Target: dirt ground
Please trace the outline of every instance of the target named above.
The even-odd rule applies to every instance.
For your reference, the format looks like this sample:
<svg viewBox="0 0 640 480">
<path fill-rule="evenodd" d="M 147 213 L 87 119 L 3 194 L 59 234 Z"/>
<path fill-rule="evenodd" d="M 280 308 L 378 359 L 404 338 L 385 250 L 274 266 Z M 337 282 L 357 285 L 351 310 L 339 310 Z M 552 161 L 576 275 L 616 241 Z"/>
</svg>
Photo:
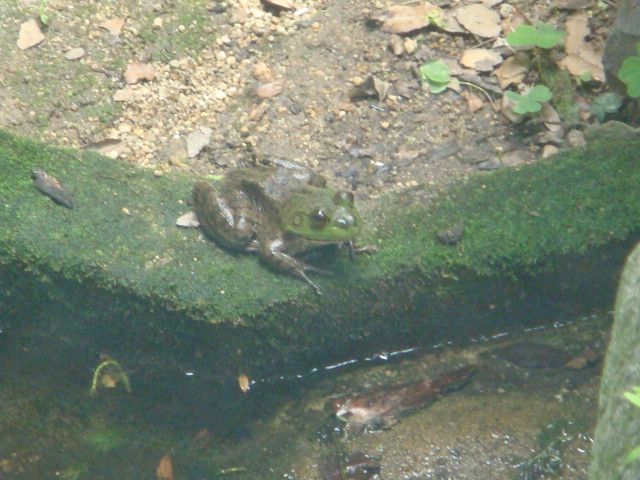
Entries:
<svg viewBox="0 0 640 480">
<path fill-rule="evenodd" d="M 517 125 L 502 115 L 501 99 L 504 88 L 519 90 L 540 82 L 533 66 L 518 82 L 501 89 L 495 74 L 454 67 L 453 72 L 465 83 L 435 95 L 417 79 L 420 65 L 439 58 L 455 66 L 466 49 L 479 46 L 498 52 L 504 60 L 515 55 L 502 38 L 517 22 L 548 22 L 562 29 L 576 8 L 588 14 L 589 39 L 599 48 L 615 13 L 611 4 L 587 0 L 513 3 L 485 0 L 484 4 L 495 12 L 502 32 L 497 39 L 479 37 L 467 31 L 451 33 L 432 26 L 399 37 L 385 32 L 373 19 L 392 2 L 296 0 L 285 10 L 257 0 L 184 1 L 152 0 L 70 1 L 0 0 L 0 52 L 5 66 L 0 72 L 0 128 L 63 146 L 100 148 L 104 153 L 154 169 L 158 176 L 176 170 L 218 175 L 228 168 L 271 157 L 297 160 L 328 176 L 334 184 L 355 190 L 360 201 L 375 198 L 385 191 L 406 189 L 422 183 L 435 189 L 473 173 L 529 162 L 568 143 L 580 143 L 580 129 L 597 120 L 588 113 L 589 100 L 602 90 L 601 82 L 572 83 L 580 110 L 579 121 L 546 117 L 547 128 L 537 115 Z M 41 25 L 44 41 L 24 50 L 16 45 L 23 22 L 44 17 L 48 25 Z M 382 100 L 376 93 L 366 98 L 354 98 L 354 92 L 370 75 L 383 82 L 388 91 Z M 128 63 L 151 64 L 154 78 L 129 84 L 124 76 Z M 451 11 L 468 2 L 439 3 L 445 11 Z M 184 142 L 195 131 L 190 148 L 190 156 Z M 563 57 L 561 45 L 550 57 Z"/>
</svg>

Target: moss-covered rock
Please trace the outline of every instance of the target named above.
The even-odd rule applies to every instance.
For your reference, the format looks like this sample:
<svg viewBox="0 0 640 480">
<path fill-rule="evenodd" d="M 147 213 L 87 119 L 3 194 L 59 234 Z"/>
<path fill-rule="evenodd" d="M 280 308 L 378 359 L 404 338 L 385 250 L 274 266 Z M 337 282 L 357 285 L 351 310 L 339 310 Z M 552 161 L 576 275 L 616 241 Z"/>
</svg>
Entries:
<svg viewBox="0 0 640 480">
<path fill-rule="evenodd" d="M 385 208 L 367 205 L 369 226 L 363 242 L 378 244 L 378 254 L 351 262 L 342 254 L 329 265 L 336 276 L 317 279 L 324 292 L 320 297 L 300 281 L 270 271 L 253 256 L 229 254 L 203 238 L 199 231 L 175 228 L 175 219 L 186 210 L 193 178 L 180 175 L 154 177 L 151 172 L 92 154 L 52 148 L 0 132 L 0 310 L 14 312 L 5 319 L 20 319 L 21 329 L 29 319 L 43 341 L 62 339 L 61 345 L 81 344 L 87 353 L 104 350 L 123 355 L 139 354 L 139 362 L 172 369 L 200 367 L 209 377 L 222 382 L 241 371 L 252 377 L 301 371 L 319 362 L 333 361 L 377 349 L 484 333 L 516 323 L 540 321 L 560 314 L 562 308 L 603 306 L 611 303 L 614 281 L 625 253 L 640 231 L 640 165 L 637 160 L 640 143 L 639 133 L 618 123 L 590 135 L 588 148 L 566 152 L 518 170 L 506 170 L 475 178 L 422 207 L 401 197 L 386 198 Z M 44 169 L 72 190 L 77 207 L 66 210 L 39 193 L 32 184 L 29 171 L 36 167 Z M 464 237 L 456 247 L 439 243 L 435 234 L 464 219 Z"/>
<path fill-rule="evenodd" d="M 634 480 L 640 478 L 640 460 L 625 464 L 625 458 L 636 446 L 640 445 L 640 411 L 623 397 L 623 393 L 640 385 L 640 245 L 638 245 L 627 260 L 618 291 L 615 308 L 615 316 L 610 344 L 607 353 L 601 386 L 599 406 L 599 418 L 595 435 L 590 478 L 594 480 Z"/>
</svg>

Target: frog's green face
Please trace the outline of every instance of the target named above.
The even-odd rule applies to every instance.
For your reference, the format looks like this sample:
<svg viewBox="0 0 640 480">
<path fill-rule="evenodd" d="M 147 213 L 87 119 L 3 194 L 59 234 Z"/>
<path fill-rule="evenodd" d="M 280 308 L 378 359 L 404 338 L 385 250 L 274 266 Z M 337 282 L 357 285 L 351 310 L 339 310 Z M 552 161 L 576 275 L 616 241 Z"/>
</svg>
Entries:
<svg viewBox="0 0 640 480">
<path fill-rule="evenodd" d="M 325 188 L 318 188 L 309 186 L 293 194 L 282 207 L 281 214 L 282 229 L 286 232 L 295 234 L 307 239 L 317 241 L 336 242 L 352 240 L 361 231 L 361 218 L 354 205 L 354 198 L 352 192 L 342 191 L 335 191 Z"/>
</svg>

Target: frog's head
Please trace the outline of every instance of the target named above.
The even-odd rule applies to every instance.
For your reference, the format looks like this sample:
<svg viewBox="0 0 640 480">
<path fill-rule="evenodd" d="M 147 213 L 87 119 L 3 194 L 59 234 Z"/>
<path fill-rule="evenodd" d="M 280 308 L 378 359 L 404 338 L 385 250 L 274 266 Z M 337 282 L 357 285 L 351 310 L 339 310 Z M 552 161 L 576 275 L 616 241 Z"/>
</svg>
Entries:
<svg viewBox="0 0 640 480">
<path fill-rule="evenodd" d="M 282 229 L 286 232 L 298 235 L 309 240 L 332 242 L 338 242 L 352 240 L 361 231 L 361 218 L 355 207 L 353 193 L 346 191 L 335 191 L 325 188 L 319 188 L 309 186 L 292 194 L 282 207 L 281 216 Z"/>
</svg>

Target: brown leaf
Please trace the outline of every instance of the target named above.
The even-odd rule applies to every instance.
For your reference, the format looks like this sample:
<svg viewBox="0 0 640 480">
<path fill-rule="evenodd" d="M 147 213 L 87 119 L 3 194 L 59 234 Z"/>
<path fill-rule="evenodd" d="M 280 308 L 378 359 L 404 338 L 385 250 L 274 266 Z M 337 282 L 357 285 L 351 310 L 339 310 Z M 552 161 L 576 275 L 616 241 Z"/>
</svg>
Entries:
<svg viewBox="0 0 640 480">
<path fill-rule="evenodd" d="M 517 54 L 517 55 L 510 57 L 500 65 L 500 67 L 495 70 L 495 74 L 499 81 L 500 87 L 504 89 L 505 88 L 512 84 L 517 84 L 523 81 L 528 70 L 528 57 L 524 54 Z"/>
<path fill-rule="evenodd" d="M 243 394 L 246 394 L 250 389 L 250 382 L 248 376 L 244 374 L 240 374 L 238 377 L 238 383 L 239 387 Z"/>
<path fill-rule="evenodd" d="M 567 34 L 565 40 L 565 49 L 568 55 L 557 64 L 569 71 L 572 75 L 579 76 L 586 72 L 590 73 L 593 79 L 601 82 L 605 81 L 604 69 L 602 63 L 603 48 L 597 46 L 592 42 L 585 42 L 585 38 L 590 32 L 588 25 L 588 15 L 583 12 L 573 14 L 567 21 L 566 26 Z"/>
<path fill-rule="evenodd" d="M 17 46 L 22 50 L 28 49 L 41 43 L 45 38 L 40 29 L 39 25 L 35 19 L 31 19 L 21 24 L 17 42 Z"/>
<path fill-rule="evenodd" d="M 101 154 L 115 159 L 121 154 L 124 147 L 123 143 L 119 139 L 113 138 L 109 138 L 96 142 L 92 142 L 83 146 L 82 148 L 90 150 L 95 151 Z"/>
<path fill-rule="evenodd" d="M 156 476 L 157 480 L 175 480 L 173 469 L 171 456 L 167 453 L 161 458 L 156 470 Z"/>
<path fill-rule="evenodd" d="M 147 80 L 149 81 L 155 79 L 155 70 L 153 65 L 148 63 L 132 63 L 128 64 L 124 75 L 125 79 L 128 84 L 135 84 L 140 81 Z"/>
<path fill-rule="evenodd" d="M 99 27 L 106 30 L 110 33 L 115 36 L 119 36 L 120 33 L 125 22 L 124 18 L 115 17 L 104 21 L 99 24 Z"/>
<path fill-rule="evenodd" d="M 258 79 L 261 82 L 265 83 L 273 81 L 273 75 L 272 70 L 268 67 L 266 63 L 262 62 L 259 62 L 255 64 L 253 72 L 254 77 Z"/>
<path fill-rule="evenodd" d="M 455 12 L 458 20 L 469 32 L 484 38 L 497 37 L 501 32 L 500 17 L 498 13 L 480 4 L 473 4 L 457 8 Z"/>
<path fill-rule="evenodd" d="M 424 2 L 416 5 L 395 5 L 390 7 L 379 16 L 378 15 L 377 20 L 382 23 L 381 30 L 390 33 L 406 33 L 427 27 L 431 24 L 431 18 L 435 17 L 444 18 L 444 13 L 441 8 L 428 2 Z"/>
<path fill-rule="evenodd" d="M 279 81 L 274 81 L 264 84 L 260 84 L 256 89 L 256 95 L 261 98 L 269 98 L 274 97 L 282 93 L 283 89 L 283 84 Z"/>
<path fill-rule="evenodd" d="M 474 113 L 482 108 L 484 104 L 481 98 L 477 95 L 473 93 L 465 91 L 461 95 L 465 98 L 468 107 L 471 113 Z"/>
<path fill-rule="evenodd" d="M 291 10 L 295 8 L 295 6 L 288 0 L 262 0 L 263 2 L 269 6 L 274 7 L 278 9 L 285 10 Z"/>
<path fill-rule="evenodd" d="M 472 48 L 464 51 L 460 59 L 460 63 L 464 66 L 482 72 L 488 72 L 492 71 L 494 67 L 502 62 L 502 57 L 496 51 L 480 48 Z"/>
<path fill-rule="evenodd" d="M 195 130 L 188 134 L 185 139 L 187 152 L 189 158 L 194 158 L 208 145 L 209 145 L 212 132 L 211 128 L 204 126 L 198 126 Z"/>
</svg>

